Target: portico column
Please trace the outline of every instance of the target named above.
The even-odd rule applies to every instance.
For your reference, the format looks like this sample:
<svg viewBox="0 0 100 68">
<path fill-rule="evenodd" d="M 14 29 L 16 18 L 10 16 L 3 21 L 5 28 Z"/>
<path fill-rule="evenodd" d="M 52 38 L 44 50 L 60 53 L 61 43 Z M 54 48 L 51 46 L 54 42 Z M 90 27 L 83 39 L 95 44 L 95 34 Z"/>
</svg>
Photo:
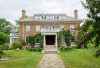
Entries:
<svg viewBox="0 0 100 68">
<path fill-rule="evenodd" d="M 43 41 L 43 47 L 44 49 L 46 45 L 45 36 L 44 34 Z"/>
<path fill-rule="evenodd" d="M 57 35 L 56 33 L 55 44 L 56 48 L 58 44 L 57 43 Z"/>
</svg>

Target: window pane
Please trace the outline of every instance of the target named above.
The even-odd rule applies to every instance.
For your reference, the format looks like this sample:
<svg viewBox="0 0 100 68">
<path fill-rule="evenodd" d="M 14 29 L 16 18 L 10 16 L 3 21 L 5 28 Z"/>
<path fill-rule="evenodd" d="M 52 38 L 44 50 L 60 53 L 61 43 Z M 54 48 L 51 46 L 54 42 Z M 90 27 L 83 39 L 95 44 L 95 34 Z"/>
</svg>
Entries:
<svg viewBox="0 0 100 68">
<path fill-rule="evenodd" d="M 29 32 L 30 30 L 30 25 L 26 25 L 26 32 Z"/>
</svg>

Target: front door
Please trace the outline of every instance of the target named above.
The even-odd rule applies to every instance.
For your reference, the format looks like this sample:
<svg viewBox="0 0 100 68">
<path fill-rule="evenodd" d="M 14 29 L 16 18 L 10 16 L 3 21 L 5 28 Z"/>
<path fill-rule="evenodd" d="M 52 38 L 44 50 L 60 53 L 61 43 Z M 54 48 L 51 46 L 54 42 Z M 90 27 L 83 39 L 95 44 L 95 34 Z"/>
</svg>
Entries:
<svg viewBox="0 0 100 68">
<path fill-rule="evenodd" d="M 47 35 L 45 36 L 46 44 L 47 45 L 55 45 L 55 35 Z"/>
</svg>

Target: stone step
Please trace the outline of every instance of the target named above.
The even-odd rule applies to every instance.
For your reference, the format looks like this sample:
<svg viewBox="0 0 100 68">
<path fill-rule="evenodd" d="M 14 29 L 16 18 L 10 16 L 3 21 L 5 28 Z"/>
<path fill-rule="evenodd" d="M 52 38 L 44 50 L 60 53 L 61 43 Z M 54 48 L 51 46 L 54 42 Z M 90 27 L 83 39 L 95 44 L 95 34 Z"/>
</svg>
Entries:
<svg viewBox="0 0 100 68">
<path fill-rule="evenodd" d="M 56 51 L 44 51 L 44 54 L 56 54 L 58 52 Z"/>
<path fill-rule="evenodd" d="M 56 54 L 57 52 L 57 50 L 43 50 L 42 53 L 47 54 Z"/>
</svg>

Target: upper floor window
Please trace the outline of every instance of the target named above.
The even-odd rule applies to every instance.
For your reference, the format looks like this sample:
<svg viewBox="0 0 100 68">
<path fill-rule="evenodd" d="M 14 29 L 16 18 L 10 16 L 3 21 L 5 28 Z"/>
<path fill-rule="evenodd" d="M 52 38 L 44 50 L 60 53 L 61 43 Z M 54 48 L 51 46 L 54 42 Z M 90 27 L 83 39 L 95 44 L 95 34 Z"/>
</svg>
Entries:
<svg viewBox="0 0 100 68">
<path fill-rule="evenodd" d="M 30 32 L 30 25 L 26 25 L 26 32 Z"/>
<path fill-rule="evenodd" d="M 70 25 L 70 31 L 75 31 L 75 25 Z"/>
<path fill-rule="evenodd" d="M 36 32 L 40 32 L 40 25 L 36 25 Z"/>
</svg>

